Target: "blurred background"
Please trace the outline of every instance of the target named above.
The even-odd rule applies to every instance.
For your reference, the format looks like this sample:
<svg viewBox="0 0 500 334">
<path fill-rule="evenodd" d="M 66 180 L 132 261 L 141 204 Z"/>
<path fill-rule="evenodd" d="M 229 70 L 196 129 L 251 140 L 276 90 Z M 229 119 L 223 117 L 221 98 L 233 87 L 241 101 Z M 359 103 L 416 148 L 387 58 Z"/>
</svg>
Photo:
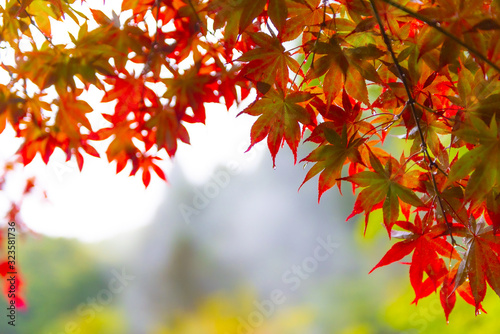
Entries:
<svg viewBox="0 0 500 334">
<path fill-rule="evenodd" d="M 15 330 L 4 320 L 0 322 L 0 333 L 53 334 L 71 333 L 106 334 L 124 333 L 137 334 L 205 333 L 209 334 L 318 333 L 364 334 L 377 333 L 497 333 L 500 329 L 498 300 L 490 292 L 483 306 L 490 314 L 474 317 L 474 309 L 459 299 L 447 325 L 436 293 L 412 306 L 414 295 L 409 284 L 407 265 L 396 264 L 368 273 L 392 245 L 380 224 L 381 214 L 376 211 L 372 214 L 367 232 L 363 238 L 364 217 L 358 216 L 346 222 L 354 201 L 350 187 L 342 187 L 343 196 L 335 189 L 329 190 L 317 204 L 317 179 L 298 188 L 309 167 L 293 162 L 293 156 L 287 148 L 279 152 L 275 171 L 265 146 L 260 145 L 245 154 L 251 118 L 235 118 L 233 113 L 214 111 L 209 113 L 208 127 L 192 131 L 192 146 L 181 146 L 178 158 L 168 169 L 169 184 L 157 181 L 145 191 L 140 179 L 115 174 L 107 162 L 89 162 L 81 174 L 68 162 L 53 160 L 46 166 L 36 162 L 16 174 L 35 173 L 39 183 L 47 189 L 48 200 L 41 200 L 34 194 L 20 213 L 24 221 L 34 231 L 20 235 L 17 247 L 18 259 L 27 305 L 26 311 L 18 312 Z M 232 139 L 221 140 L 227 135 L 209 123 L 221 123 L 237 132 Z M 307 147 L 298 156 L 303 158 L 313 147 Z M 1 309 L 6 310 L 6 300 L 1 298 Z M 63 174 L 57 164 L 67 164 Z M 16 187 L 14 177 L 9 187 Z"/>
</svg>

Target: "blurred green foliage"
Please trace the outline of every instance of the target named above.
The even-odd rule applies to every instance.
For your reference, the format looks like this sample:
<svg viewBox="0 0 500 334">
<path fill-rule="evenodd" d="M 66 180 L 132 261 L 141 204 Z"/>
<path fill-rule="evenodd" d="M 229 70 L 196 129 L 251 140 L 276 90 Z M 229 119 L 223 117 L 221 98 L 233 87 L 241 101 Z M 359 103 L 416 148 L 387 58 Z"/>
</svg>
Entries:
<svg viewBox="0 0 500 334">
<path fill-rule="evenodd" d="M 95 295 L 100 286 L 105 286 L 105 276 L 101 271 L 96 263 L 96 259 L 91 257 L 85 246 L 74 240 L 59 238 L 55 239 L 41 236 L 24 235 L 18 240 L 17 255 L 17 262 L 21 270 L 21 277 L 24 281 L 25 295 L 28 307 L 26 311 L 18 311 L 17 313 L 15 329 L 8 325 L 6 321 L 0 321 L 0 333 L 5 334 L 15 333 L 20 334 L 59 334 L 65 330 L 57 325 L 61 319 L 67 317 L 89 296 Z M 6 300 L 2 297 L 0 309 L 5 310 Z"/>
<path fill-rule="evenodd" d="M 418 306 L 412 305 L 413 292 L 407 281 L 408 265 L 394 264 L 370 275 L 366 274 L 394 241 L 389 241 L 385 231 L 381 228 L 369 230 L 365 239 L 352 240 L 353 251 L 351 261 L 359 267 L 351 273 L 339 273 L 323 279 L 307 296 L 289 296 L 284 304 L 275 306 L 271 315 L 262 317 L 263 321 L 255 326 L 249 324 L 250 315 L 256 311 L 255 303 L 262 301 L 252 288 L 229 291 L 220 291 L 200 300 L 197 306 L 189 310 L 165 314 L 163 321 L 153 326 L 157 329 L 150 334 L 254 334 L 273 333 L 286 334 L 319 333 L 359 334 L 478 333 L 500 333 L 500 323 L 495 320 L 500 310 L 496 296 L 489 294 L 483 306 L 490 314 L 475 316 L 472 307 L 458 299 L 456 308 L 447 325 L 437 294 L 420 301 Z M 18 248 L 23 277 L 26 283 L 27 311 L 18 312 L 15 329 L 7 325 L 7 321 L 0 322 L 0 333 L 5 334 L 137 334 L 131 332 L 126 313 L 122 309 L 122 299 L 118 298 L 95 313 L 93 317 L 84 317 L 78 311 L 78 307 L 85 304 L 89 297 L 95 297 L 101 289 L 106 289 L 109 281 L 109 266 L 96 257 L 89 246 L 73 240 L 28 236 L 21 240 Z M 355 229 L 352 238 L 361 232 L 364 224 L 361 218 L 354 222 Z M 371 249 L 376 248 L 372 253 L 361 250 L 359 246 L 368 244 Z M 0 306 L 5 310 L 6 304 L 3 299 Z M 375 221 L 379 218 L 376 212 L 372 215 Z"/>
</svg>

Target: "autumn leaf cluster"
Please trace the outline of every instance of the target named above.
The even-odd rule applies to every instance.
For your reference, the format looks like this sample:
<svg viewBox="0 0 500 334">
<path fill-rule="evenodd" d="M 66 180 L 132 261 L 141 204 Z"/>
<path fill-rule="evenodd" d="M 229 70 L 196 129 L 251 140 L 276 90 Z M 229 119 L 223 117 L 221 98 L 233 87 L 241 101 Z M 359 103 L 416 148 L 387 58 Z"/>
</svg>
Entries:
<svg viewBox="0 0 500 334">
<path fill-rule="evenodd" d="M 140 172 L 145 186 L 149 184 L 152 172 L 162 179 L 167 179 L 158 164 L 161 152 L 174 157 L 179 142 L 189 143 L 189 124 L 204 123 L 206 103 L 223 103 L 229 110 L 255 91 L 257 97 L 242 113 L 254 117 L 250 147 L 265 139 L 273 160 L 286 142 L 297 160 L 298 147 L 309 141 L 317 147 L 301 160 L 310 163 L 304 182 L 318 175 L 318 196 L 336 185 L 350 183 L 357 197 L 350 218 L 361 213 L 368 225 L 370 213 L 381 209 L 385 230 L 397 241 L 373 269 L 409 258 L 409 275 L 416 301 L 438 291 L 446 318 L 454 307 L 457 294 L 479 311 L 488 285 L 500 296 L 500 151 L 500 5 L 498 1 L 433 0 L 336 0 L 123 0 L 120 13 L 109 16 L 94 8 L 86 15 L 77 10 L 73 0 L 11 0 L 1 9 L 0 46 L 12 53 L 14 61 L 0 65 L 10 79 L 0 85 L 0 133 L 9 125 L 22 142 L 15 159 L 25 166 L 38 154 L 46 164 L 56 148 L 83 168 L 85 154 L 100 157 L 94 143 L 107 140 L 106 159 L 116 163 L 117 173 L 129 166 L 131 176 Z M 81 95 L 92 87 L 103 93 L 102 102 L 114 102 L 113 113 L 100 113 L 107 126 L 96 127 L 87 116 L 94 111 Z M 63 44 L 53 43 L 52 34 L 56 21 L 76 23 L 80 29 Z M 407 149 L 397 152 L 388 149 L 387 142 L 401 141 Z"/>
</svg>

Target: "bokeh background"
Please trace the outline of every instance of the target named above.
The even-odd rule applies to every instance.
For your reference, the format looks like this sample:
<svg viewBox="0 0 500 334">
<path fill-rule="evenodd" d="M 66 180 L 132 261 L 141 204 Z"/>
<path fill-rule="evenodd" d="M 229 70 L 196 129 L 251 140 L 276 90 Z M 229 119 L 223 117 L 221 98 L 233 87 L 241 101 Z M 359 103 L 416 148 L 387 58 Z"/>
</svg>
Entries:
<svg viewBox="0 0 500 334">
<path fill-rule="evenodd" d="M 118 189 L 123 197 L 106 198 L 112 210 L 101 219 L 94 217 L 87 230 L 77 217 L 92 214 L 93 207 L 84 201 L 73 204 L 81 210 L 66 214 L 67 231 L 74 224 L 76 238 L 50 237 L 37 230 L 20 235 L 18 242 L 18 260 L 24 280 L 28 309 L 18 313 L 15 329 L 0 321 L 0 333 L 53 334 L 69 333 L 100 334 L 128 333 L 135 334 L 205 333 L 209 334 L 316 333 L 368 334 L 373 333 L 496 333 L 500 330 L 498 301 L 490 292 L 483 306 L 490 314 L 476 317 L 472 308 L 459 299 L 447 325 L 436 294 L 412 306 L 414 295 L 409 285 L 407 264 L 396 264 L 368 273 L 392 244 L 380 223 L 381 217 L 377 210 L 372 214 L 366 236 L 363 236 L 364 220 L 362 215 L 346 222 L 354 201 L 350 187 L 342 187 L 343 196 L 335 189 L 327 191 L 318 205 L 316 179 L 297 190 L 308 168 L 299 163 L 294 166 L 292 153 L 286 149 L 279 152 L 276 171 L 264 146 L 258 146 L 252 151 L 219 158 L 213 169 L 205 157 L 195 161 L 196 149 L 168 170 L 169 183 L 156 182 L 152 189 L 158 198 L 143 209 L 144 220 L 131 227 L 114 228 L 116 233 L 98 229 L 97 224 L 117 226 L 127 213 L 128 202 L 120 203 L 119 198 L 126 197 L 139 203 L 152 194 L 137 190 L 134 178 L 124 178 L 133 185 Z M 40 181 L 50 188 L 50 177 L 57 179 L 54 193 L 65 190 L 68 197 L 77 192 L 79 182 L 94 189 L 96 197 L 117 181 L 110 175 L 107 181 L 88 179 L 93 175 L 71 170 L 57 178 L 58 169 L 36 165 Z M 22 212 L 26 225 L 36 219 L 38 205 L 28 202 Z M 215 129 L 193 135 L 194 143 L 211 142 Z M 48 191 L 49 202 L 44 204 L 47 212 L 60 209 Z M 192 164 L 211 173 L 197 173 Z M 6 301 L 2 299 L 0 308 L 6 311 Z M 55 224 L 48 233 L 58 234 Z M 45 201 L 34 198 L 33 202 Z"/>
</svg>

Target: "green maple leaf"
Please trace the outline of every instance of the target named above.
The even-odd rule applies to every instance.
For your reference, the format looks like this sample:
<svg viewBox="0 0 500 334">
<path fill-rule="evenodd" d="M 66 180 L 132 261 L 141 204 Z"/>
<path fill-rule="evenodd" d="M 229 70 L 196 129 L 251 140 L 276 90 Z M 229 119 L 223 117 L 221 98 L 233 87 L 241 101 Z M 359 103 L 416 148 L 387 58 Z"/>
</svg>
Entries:
<svg viewBox="0 0 500 334">
<path fill-rule="evenodd" d="M 457 131 L 456 135 L 465 141 L 472 144 L 478 144 L 475 148 L 467 152 L 452 165 L 448 178 L 447 184 L 466 178 L 470 174 L 465 191 L 465 200 L 473 199 L 475 203 L 484 198 L 495 186 L 500 182 L 499 178 L 500 172 L 500 134 L 495 117 L 492 118 L 489 127 L 480 119 L 472 116 L 470 119 L 472 127 L 462 129 Z"/>
<path fill-rule="evenodd" d="M 424 204 L 412 190 L 405 185 L 410 174 L 406 174 L 404 168 L 394 158 L 390 157 L 384 167 L 374 154 L 370 152 L 370 163 L 374 171 L 364 171 L 342 179 L 366 188 L 360 192 L 355 203 L 353 211 L 347 220 L 356 215 L 364 211 L 365 213 L 365 231 L 370 212 L 382 205 L 384 224 L 390 236 L 392 227 L 398 218 L 400 210 L 400 201 L 418 207 Z"/>
</svg>

